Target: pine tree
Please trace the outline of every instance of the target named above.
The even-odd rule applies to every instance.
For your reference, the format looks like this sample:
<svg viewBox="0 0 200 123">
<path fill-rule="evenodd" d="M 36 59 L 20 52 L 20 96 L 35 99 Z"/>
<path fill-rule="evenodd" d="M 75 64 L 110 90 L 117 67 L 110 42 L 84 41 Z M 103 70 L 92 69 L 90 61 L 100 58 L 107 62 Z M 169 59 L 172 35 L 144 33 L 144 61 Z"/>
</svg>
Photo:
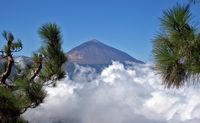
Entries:
<svg viewBox="0 0 200 123">
<path fill-rule="evenodd" d="M 43 86 L 48 86 L 55 85 L 56 81 L 63 78 L 65 74 L 64 70 L 62 70 L 62 66 L 67 60 L 63 51 L 61 47 L 62 45 L 62 39 L 60 29 L 56 24 L 52 23 L 48 23 L 43 25 L 39 30 L 39 34 L 43 41 L 43 45 L 40 50 L 34 53 L 32 58 L 33 62 L 33 65 L 28 65 L 23 69 L 15 65 L 15 61 L 13 57 L 13 54 L 23 49 L 22 44 L 20 40 L 15 40 L 15 39 L 12 33 L 4 31 L 2 34 L 6 41 L 5 47 L 1 50 L 1 61 L 3 61 L 3 65 L 0 71 L 0 123 L 23 123 L 28 122 L 24 120 L 20 116 L 30 108 L 35 108 L 41 104 L 46 96 L 46 93 Z M 11 73 L 13 66 L 17 69 L 19 73 L 13 74 Z"/>
<path fill-rule="evenodd" d="M 161 18 L 161 30 L 155 37 L 153 43 L 153 53 L 155 60 L 156 63 L 156 67 L 160 74 L 161 74 L 164 81 L 163 83 L 169 88 L 174 87 L 178 88 L 186 84 L 186 82 L 191 82 L 188 80 L 193 80 L 191 81 L 195 83 L 199 78 L 198 76 L 200 72 L 200 33 L 198 29 L 193 23 L 192 18 L 192 14 L 190 10 L 190 5 L 181 5 L 177 4 L 176 6 L 163 12 L 163 16 Z"/>
</svg>

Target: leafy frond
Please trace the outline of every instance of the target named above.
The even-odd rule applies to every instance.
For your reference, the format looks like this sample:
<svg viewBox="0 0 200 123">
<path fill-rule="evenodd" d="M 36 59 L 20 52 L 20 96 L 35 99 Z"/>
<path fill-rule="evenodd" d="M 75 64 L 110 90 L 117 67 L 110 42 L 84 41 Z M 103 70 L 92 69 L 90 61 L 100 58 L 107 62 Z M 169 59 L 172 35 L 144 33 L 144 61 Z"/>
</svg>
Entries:
<svg viewBox="0 0 200 123">
<path fill-rule="evenodd" d="M 7 40 L 8 40 L 7 35 L 8 34 L 7 31 L 4 30 L 2 33 L 2 36 Z"/>
<path fill-rule="evenodd" d="M 39 76 L 42 76 L 42 78 L 46 78 L 46 80 L 52 80 L 52 78 L 57 79 L 63 78 L 65 73 L 63 69 L 62 71 L 62 66 L 66 61 L 66 57 L 62 49 L 61 48 L 62 42 L 62 38 L 61 34 L 60 29 L 56 24 L 52 23 L 46 23 L 48 24 L 44 24 L 38 31 L 41 38 L 45 44 L 40 50 L 40 51 L 43 55 L 45 59 L 44 60 L 44 69 L 42 70 L 42 74 Z"/>
<path fill-rule="evenodd" d="M 190 24 L 192 19 L 192 16 L 189 6 L 187 6 L 178 4 L 171 9 L 169 9 L 165 11 L 163 11 L 163 15 L 160 20 L 161 20 L 161 26 L 166 32 L 167 33 L 179 32 L 184 30 L 184 28 L 190 28 L 188 24 Z"/>
<path fill-rule="evenodd" d="M 7 41 L 12 42 L 14 39 L 14 37 L 12 33 L 10 32 L 4 31 L 3 30 L 2 35 Z"/>
<path fill-rule="evenodd" d="M 40 83 L 34 83 L 30 84 L 26 89 L 26 93 L 27 92 L 29 98 L 34 105 L 34 107 L 39 105 L 39 104 L 43 102 L 44 98 L 46 97 L 46 93 L 43 89 L 43 85 Z"/>
<path fill-rule="evenodd" d="M 16 52 L 20 51 L 23 47 L 22 42 L 21 44 L 21 40 L 19 40 L 17 41 L 12 43 L 12 52 Z"/>
<path fill-rule="evenodd" d="M 198 37 L 198 30 L 191 24 L 192 16 L 189 6 L 186 6 L 177 4 L 176 6 L 163 12 L 163 15 L 161 19 L 161 32 L 163 33 L 158 33 L 155 37 L 153 43 L 153 53 L 156 64 L 156 67 L 159 72 L 162 76 L 164 81 L 163 83 L 169 88 L 172 87 L 176 87 L 178 88 L 186 83 L 186 81 L 197 74 L 197 71 L 200 71 L 199 67 L 200 63 L 200 51 L 198 50 L 200 47 L 199 42 L 200 44 Z"/>
<path fill-rule="evenodd" d="M 39 30 L 38 32 L 41 38 L 47 45 L 53 46 L 57 48 L 61 48 L 59 47 L 60 45 L 58 44 L 62 43 L 62 38 L 61 34 L 60 29 L 55 23 L 47 23 L 43 25 L 42 26 Z"/>
<path fill-rule="evenodd" d="M 4 57 L 4 53 L 6 55 L 8 55 L 14 52 L 20 52 L 18 51 L 22 50 L 23 46 L 21 42 L 21 40 L 19 40 L 19 39 L 15 41 L 14 35 L 10 32 L 4 31 L 2 33 L 3 36 L 7 42 L 6 46 L 5 44 L 2 50 L 1 51 L 1 52 Z"/>
</svg>

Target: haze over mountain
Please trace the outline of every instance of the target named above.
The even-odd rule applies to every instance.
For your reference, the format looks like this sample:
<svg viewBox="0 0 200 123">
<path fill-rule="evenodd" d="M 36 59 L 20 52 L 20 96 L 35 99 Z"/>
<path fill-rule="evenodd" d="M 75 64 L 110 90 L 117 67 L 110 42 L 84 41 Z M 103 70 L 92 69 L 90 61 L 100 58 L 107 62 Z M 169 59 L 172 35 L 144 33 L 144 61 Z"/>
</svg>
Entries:
<svg viewBox="0 0 200 123">
<path fill-rule="evenodd" d="M 79 45 L 67 52 L 68 62 L 72 63 L 93 65 L 102 64 L 111 64 L 113 60 L 114 61 L 117 61 L 122 62 L 122 63 L 127 61 L 139 63 L 145 63 L 141 61 L 134 58 L 126 53 L 115 48 L 109 46 L 95 39 L 94 39 L 92 40 L 91 40 Z M 30 63 L 31 59 L 30 57 L 24 56 L 14 56 L 15 62 L 21 62 L 25 63 L 26 62 Z M 0 55 L 0 62 L 3 62 L 3 60 Z"/>
<path fill-rule="evenodd" d="M 88 41 L 76 47 L 71 49 L 70 51 L 66 53 L 68 58 L 68 62 L 65 64 L 64 69 L 66 69 L 69 76 L 71 77 L 76 74 L 80 72 L 75 65 L 85 66 L 89 67 L 88 66 L 95 70 L 97 73 L 101 72 L 104 68 L 113 63 L 111 62 L 114 61 L 118 61 L 124 64 L 126 64 L 127 61 L 142 64 L 144 64 L 145 63 L 132 57 L 126 53 L 117 49 L 106 45 L 99 41 L 95 39 Z M 15 56 L 14 59 L 15 59 L 15 63 L 23 68 L 28 64 L 32 64 L 32 60 L 31 57 L 21 56 Z M 1 66 L 4 60 L 1 57 L 0 60 L 0 67 L 3 67 Z M 12 70 L 15 71 L 15 69 Z"/>
<path fill-rule="evenodd" d="M 116 61 L 123 62 L 127 61 L 139 63 L 143 63 L 143 62 L 132 57 L 126 53 L 117 49 L 106 45 L 99 41 L 95 39 L 88 41 L 70 50 L 67 54 L 70 63 L 71 62 L 81 64 L 92 64 L 90 65 L 99 64 L 110 64 L 113 62 L 111 61 Z"/>
</svg>

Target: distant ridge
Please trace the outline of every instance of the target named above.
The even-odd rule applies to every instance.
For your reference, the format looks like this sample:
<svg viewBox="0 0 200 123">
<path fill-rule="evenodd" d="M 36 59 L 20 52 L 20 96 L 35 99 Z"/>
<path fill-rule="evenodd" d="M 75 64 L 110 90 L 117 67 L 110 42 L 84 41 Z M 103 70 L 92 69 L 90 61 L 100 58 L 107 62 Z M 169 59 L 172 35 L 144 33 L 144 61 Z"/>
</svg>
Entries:
<svg viewBox="0 0 200 123">
<path fill-rule="evenodd" d="M 117 49 L 106 45 L 99 41 L 95 39 L 92 40 L 88 41 L 72 49 L 67 53 L 68 61 L 63 67 L 67 72 L 68 76 L 72 79 L 78 72 L 79 74 L 79 69 L 77 69 L 76 64 L 77 64 L 84 67 L 89 67 L 94 68 L 97 73 L 99 73 L 106 67 L 112 63 L 112 61 L 118 61 L 127 66 L 126 61 L 133 62 L 140 64 L 144 64 L 145 63 L 132 57 L 126 53 Z M 15 61 L 15 65 L 17 65 L 22 66 L 20 67 L 25 68 L 27 64 L 32 64 L 33 62 L 31 57 L 21 56 L 14 56 Z M 0 57 L 0 67 L 4 67 L 2 66 L 5 61 L 5 60 Z M 12 70 L 12 73 L 15 74 L 16 72 L 15 66 L 14 66 Z"/>
<path fill-rule="evenodd" d="M 87 64 L 91 65 L 100 64 L 111 64 L 113 60 L 114 61 L 125 62 L 127 61 L 139 63 L 145 63 L 132 57 L 126 53 L 115 48 L 109 46 L 105 44 L 104 44 L 98 40 L 94 39 L 91 40 L 86 42 L 70 50 L 67 54 L 69 62 L 71 62 L 79 64 Z"/>
</svg>

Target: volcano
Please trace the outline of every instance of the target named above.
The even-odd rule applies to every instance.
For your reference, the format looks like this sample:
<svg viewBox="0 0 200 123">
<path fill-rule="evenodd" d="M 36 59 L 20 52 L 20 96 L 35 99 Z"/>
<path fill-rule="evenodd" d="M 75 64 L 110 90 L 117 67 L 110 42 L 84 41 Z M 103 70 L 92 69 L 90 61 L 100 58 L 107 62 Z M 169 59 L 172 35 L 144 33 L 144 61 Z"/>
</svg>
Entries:
<svg viewBox="0 0 200 123">
<path fill-rule="evenodd" d="M 140 64 L 144 64 L 145 63 L 141 61 L 136 59 L 124 52 L 112 47 L 105 44 L 95 39 L 88 41 L 72 49 L 68 52 L 66 54 L 68 58 L 68 62 L 64 65 L 64 68 L 67 72 L 70 78 L 71 78 L 78 73 L 79 73 L 79 70 L 76 65 L 93 68 L 97 73 L 99 73 L 106 67 L 111 64 L 112 64 L 112 61 L 118 61 L 123 64 L 126 65 L 126 62 L 132 62 Z M 32 60 L 30 57 L 22 56 L 20 56 L 14 57 L 15 61 L 15 64 L 20 66 L 23 68 L 28 64 L 32 64 Z M 3 62 L 4 62 L 2 58 L 0 58 L 0 67 L 2 67 Z M 15 73 L 15 68 L 13 68 L 13 73 Z"/>
<path fill-rule="evenodd" d="M 138 63 L 145 63 L 132 57 L 126 53 L 115 48 L 109 46 L 95 39 L 94 39 L 90 41 L 88 41 L 70 50 L 67 54 L 69 62 L 71 62 L 79 64 L 97 65 L 102 64 L 111 64 L 113 60 L 114 61 L 118 61 L 123 63 L 124 62 L 128 61 Z"/>
<path fill-rule="evenodd" d="M 109 46 L 95 39 L 88 41 L 72 49 L 68 52 L 67 53 L 68 61 L 65 67 L 70 78 L 73 78 L 73 76 L 78 74 L 80 72 L 76 65 L 77 65 L 89 68 L 87 67 L 89 67 L 96 71 L 96 73 L 100 73 L 105 67 L 107 67 L 112 64 L 113 61 L 117 61 L 124 64 L 125 66 L 127 62 L 129 62 L 139 64 L 143 64 L 145 63 L 132 57 L 126 53 L 115 48 Z M 89 75 L 91 73 L 85 73 Z"/>
</svg>

